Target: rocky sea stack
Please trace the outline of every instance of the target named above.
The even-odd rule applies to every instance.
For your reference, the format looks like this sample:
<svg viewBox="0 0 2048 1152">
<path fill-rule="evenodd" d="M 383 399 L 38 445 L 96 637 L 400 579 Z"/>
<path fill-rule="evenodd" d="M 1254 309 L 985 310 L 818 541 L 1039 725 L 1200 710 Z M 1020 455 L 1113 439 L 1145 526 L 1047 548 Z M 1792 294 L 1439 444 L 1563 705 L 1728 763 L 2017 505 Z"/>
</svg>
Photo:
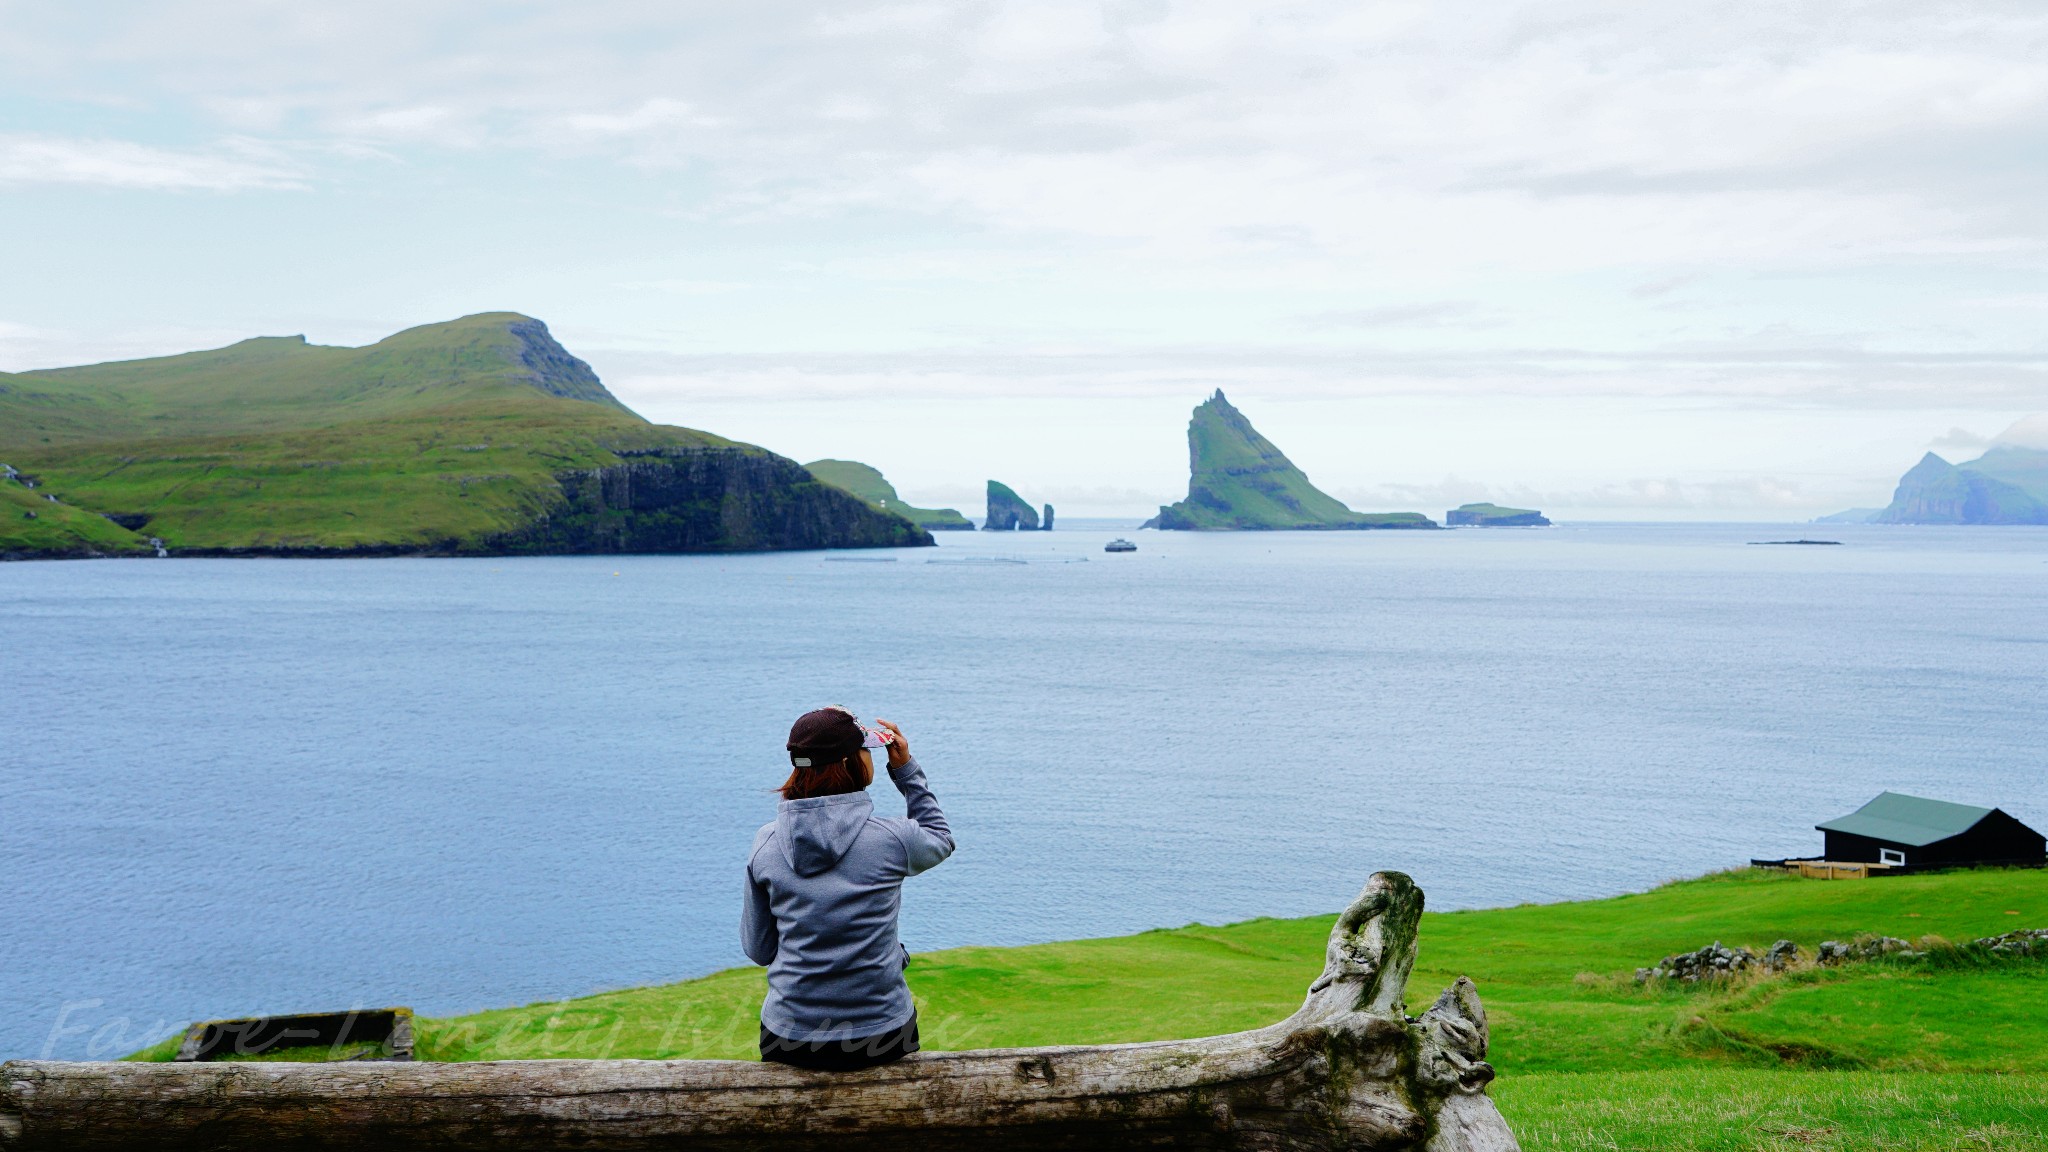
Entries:
<svg viewBox="0 0 2048 1152">
<path fill-rule="evenodd" d="M 1195 408 L 1188 430 L 1191 476 L 1186 500 L 1162 508 L 1144 527 L 1183 530 L 1362 529 L 1435 529 L 1438 525 L 1419 513 L 1360 514 L 1319 490 L 1276 446 L 1259 434 L 1219 389 L 1211 398 Z"/>
<path fill-rule="evenodd" d="M 1037 530 L 1041 528 L 1040 515 L 1032 506 L 1006 485 L 990 479 L 987 483 L 987 500 L 986 517 L 982 527 L 983 531 Z M 1049 529 L 1053 508 L 1046 504 L 1044 527 Z"/>
<path fill-rule="evenodd" d="M 0 558 L 126 555 L 173 555 L 493 555 L 532 553 L 701 552 L 929 545 L 930 534 L 907 519 L 824 483 L 775 453 L 696 430 L 650 424 L 611 395 L 588 364 L 562 348 L 539 320 L 512 313 L 488 313 L 408 330 L 360 348 L 315 346 L 299 336 L 250 339 L 222 349 L 150 359 L 0 376 L 0 526 Z"/>
</svg>

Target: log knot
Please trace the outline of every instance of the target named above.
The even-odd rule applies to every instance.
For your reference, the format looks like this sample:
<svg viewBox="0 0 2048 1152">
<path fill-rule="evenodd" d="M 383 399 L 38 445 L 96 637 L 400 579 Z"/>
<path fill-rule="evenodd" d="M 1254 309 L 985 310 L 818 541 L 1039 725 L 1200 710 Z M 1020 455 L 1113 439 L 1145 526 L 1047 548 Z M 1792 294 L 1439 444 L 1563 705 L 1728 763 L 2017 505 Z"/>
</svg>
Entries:
<svg viewBox="0 0 2048 1152">
<path fill-rule="evenodd" d="M 1344 1017 L 1355 1013 L 1400 1017 L 1406 981 L 1416 955 L 1423 893 L 1406 874 L 1392 871 L 1374 872 L 1357 899 L 1341 914 L 1328 942 L 1325 969 L 1310 988 L 1309 1008 L 1321 1017 Z"/>
<path fill-rule="evenodd" d="M 1489 1035 L 1483 1006 L 1471 979 L 1461 975 L 1440 997 L 1415 1025 L 1418 1048 L 1417 1078 L 1425 1089 L 1439 1095 L 1454 1093 L 1470 1094 L 1483 1091 L 1496 1074 L 1485 1058 Z"/>
</svg>

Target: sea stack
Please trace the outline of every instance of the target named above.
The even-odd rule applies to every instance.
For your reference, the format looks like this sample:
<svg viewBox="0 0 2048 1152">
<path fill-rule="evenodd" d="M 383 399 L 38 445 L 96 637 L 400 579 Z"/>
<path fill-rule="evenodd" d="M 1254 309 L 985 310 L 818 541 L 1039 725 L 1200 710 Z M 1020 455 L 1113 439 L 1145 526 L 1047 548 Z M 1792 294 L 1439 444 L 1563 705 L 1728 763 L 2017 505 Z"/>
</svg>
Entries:
<svg viewBox="0 0 2048 1152">
<path fill-rule="evenodd" d="M 1040 527 L 1043 531 L 1052 531 L 1054 524 L 1054 507 L 1048 503 L 1043 506 L 1042 519 Z"/>
<path fill-rule="evenodd" d="M 987 485 L 987 512 L 982 531 L 1036 530 L 1040 527 L 1039 514 L 1013 490 L 998 481 L 988 480 Z"/>
<path fill-rule="evenodd" d="M 1220 390 L 1194 410 L 1188 431 L 1191 476 L 1186 500 L 1162 508 L 1144 527 L 1183 530 L 1366 529 L 1434 529 L 1440 526 L 1419 513 L 1360 514 L 1316 488 L 1275 445 L 1258 433 Z"/>
</svg>

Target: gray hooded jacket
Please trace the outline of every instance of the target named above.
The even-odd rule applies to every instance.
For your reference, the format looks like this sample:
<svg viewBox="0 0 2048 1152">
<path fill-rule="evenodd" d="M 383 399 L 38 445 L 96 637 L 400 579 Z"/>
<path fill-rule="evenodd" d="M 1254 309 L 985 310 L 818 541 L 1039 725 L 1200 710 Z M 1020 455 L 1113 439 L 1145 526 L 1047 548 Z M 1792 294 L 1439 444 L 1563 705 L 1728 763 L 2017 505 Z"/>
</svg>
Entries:
<svg viewBox="0 0 2048 1152">
<path fill-rule="evenodd" d="M 916 760 L 888 773 L 907 803 L 908 819 L 876 816 L 866 792 L 780 801 L 776 820 L 758 831 L 748 862 L 741 928 L 742 945 L 752 961 L 768 966 L 769 989 L 761 1011 L 762 1024 L 780 1037 L 805 1042 L 871 1036 L 894 1031 L 910 1021 L 915 1007 L 903 974 L 908 955 L 897 936 L 901 881 L 943 862 L 955 848 L 949 828 Z"/>
</svg>

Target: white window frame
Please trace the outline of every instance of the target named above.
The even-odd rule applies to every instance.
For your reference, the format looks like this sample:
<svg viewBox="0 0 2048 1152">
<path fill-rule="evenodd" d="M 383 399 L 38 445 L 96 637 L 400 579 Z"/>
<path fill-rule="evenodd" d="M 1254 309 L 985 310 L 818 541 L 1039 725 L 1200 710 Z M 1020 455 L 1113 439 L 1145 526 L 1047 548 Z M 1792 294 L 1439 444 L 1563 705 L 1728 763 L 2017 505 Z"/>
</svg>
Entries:
<svg viewBox="0 0 2048 1152">
<path fill-rule="evenodd" d="M 1884 865 L 1899 866 L 1905 865 L 1906 861 L 1904 851 L 1888 848 L 1880 848 L 1880 863 Z"/>
</svg>

